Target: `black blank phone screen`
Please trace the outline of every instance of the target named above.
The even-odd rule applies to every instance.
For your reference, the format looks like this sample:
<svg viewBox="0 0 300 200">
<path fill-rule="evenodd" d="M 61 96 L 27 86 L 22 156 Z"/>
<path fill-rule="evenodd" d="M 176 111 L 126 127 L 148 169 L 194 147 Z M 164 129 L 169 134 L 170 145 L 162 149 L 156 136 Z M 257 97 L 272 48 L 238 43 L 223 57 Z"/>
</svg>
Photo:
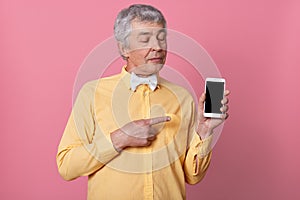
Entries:
<svg viewBox="0 0 300 200">
<path fill-rule="evenodd" d="M 224 86 L 224 82 L 215 82 L 207 81 L 206 84 L 206 92 L 205 109 L 205 113 L 217 113 L 222 114 L 222 111 L 221 113 L 220 109 L 222 106 L 221 101 L 223 98 Z"/>
</svg>

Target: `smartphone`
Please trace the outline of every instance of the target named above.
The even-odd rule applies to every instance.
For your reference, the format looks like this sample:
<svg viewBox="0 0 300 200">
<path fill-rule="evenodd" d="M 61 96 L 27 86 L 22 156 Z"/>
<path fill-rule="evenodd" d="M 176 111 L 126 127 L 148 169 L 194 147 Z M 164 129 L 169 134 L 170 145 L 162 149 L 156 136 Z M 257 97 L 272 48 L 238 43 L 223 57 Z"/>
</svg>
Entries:
<svg viewBox="0 0 300 200">
<path fill-rule="evenodd" d="M 221 118 L 223 113 L 221 111 L 222 104 L 221 102 L 224 96 L 225 86 L 225 79 L 223 78 L 206 78 L 205 84 L 205 88 L 206 98 L 204 104 L 204 116 L 206 117 L 217 118 Z"/>
</svg>

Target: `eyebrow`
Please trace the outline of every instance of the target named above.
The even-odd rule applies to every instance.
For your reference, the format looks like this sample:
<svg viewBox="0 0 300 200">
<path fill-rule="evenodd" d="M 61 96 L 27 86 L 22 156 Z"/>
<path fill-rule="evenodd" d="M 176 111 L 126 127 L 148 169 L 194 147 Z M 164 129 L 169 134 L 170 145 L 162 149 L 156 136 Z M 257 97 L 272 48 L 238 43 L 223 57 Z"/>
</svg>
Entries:
<svg viewBox="0 0 300 200">
<path fill-rule="evenodd" d="M 151 33 L 149 32 L 141 32 L 136 36 L 147 35 L 151 35 Z"/>
<path fill-rule="evenodd" d="M 151 35 L 152 33 L 148 31 L 143 31 L 145 32 L 141 32 L 136 36 L 147 35 Z M 166 32 L 165 28 L 163 28 L 157 31 L 158 33 L 159 34 L 163 32 L 163 33 L 167 33 Z"/>
<path fill-rule="evenodd" d="M 167 32 L 165 28 L 161 29 L 157 32 L 162 33 L 160 32 L 166 33 Z"/>
</svg>

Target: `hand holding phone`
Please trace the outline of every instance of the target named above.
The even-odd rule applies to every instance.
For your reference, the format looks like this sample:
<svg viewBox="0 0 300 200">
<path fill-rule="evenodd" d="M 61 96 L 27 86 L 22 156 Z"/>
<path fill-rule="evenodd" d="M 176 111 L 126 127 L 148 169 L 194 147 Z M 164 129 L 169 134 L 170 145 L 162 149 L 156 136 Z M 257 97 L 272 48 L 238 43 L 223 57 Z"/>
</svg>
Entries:
<svg viewBox="0 0 300 200">
<path fill-rule="evenodd" d="M 206 117 L 217 118 L 221 118 L 223 113 L 220 110 L 222 106 L 223 106 L 221 102 L 224 97 L 225 85 L 225 79 L 223 78 L 206 78 L 205 84 L 205 88 L 206 98 L 204 104 L 204 111 L 203 115 Z"/>
</svg>

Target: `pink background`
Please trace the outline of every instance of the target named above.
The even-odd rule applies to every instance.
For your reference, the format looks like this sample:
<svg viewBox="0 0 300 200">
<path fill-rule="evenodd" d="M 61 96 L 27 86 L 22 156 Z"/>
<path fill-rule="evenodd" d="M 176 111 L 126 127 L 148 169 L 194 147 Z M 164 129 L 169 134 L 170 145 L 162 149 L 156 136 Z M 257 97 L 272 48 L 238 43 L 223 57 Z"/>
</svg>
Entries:
<svg viewBox="0 0 300 200">
<path fill-rule="evenodd" d="M 161 9 L 168 21 L 168 27 L 184 33 L 193 38 L 203 46 L 213 58 L 222 74 L 227 80 L 227 85 L 232 92 L 230 99 L 230 117 L 224 127 L 223 132 L 215 148 L 211 166 L 204 180 L 196 186 L 188 186 L 187 193 L 188 199 L 232 200 L 269 199 L 300 199 L 299 184 L 300 175 L 299 146 L 300 140 L 298 127 L 300 114 L 299 101 L 299 78 L 300 22 L 300 3 L 296 0 L 216 0 L 206 1 L 202 0 L 182 1 L 138 1 L 149 3 Z M 98 0 L 76 1 L 0 0 L 0 67 L 1 110 L 0 114 L 1 124 L 0 128 L 1 138 L 1 176 L 0 199 L 53 199 L 60 200 L 67 199 L 80 200 L 86 198 L 86 177 L 70 182 L 63 181 L 58 174 L 55 161 L 57 147 L 72 107 L 72 91 L 77 72 L 83 60 L 94 47 L 113 34 L 112 28 L 115 17 L 119 10 L 136 1 L 128 1 L 104 3 Z"/>
</svg>

